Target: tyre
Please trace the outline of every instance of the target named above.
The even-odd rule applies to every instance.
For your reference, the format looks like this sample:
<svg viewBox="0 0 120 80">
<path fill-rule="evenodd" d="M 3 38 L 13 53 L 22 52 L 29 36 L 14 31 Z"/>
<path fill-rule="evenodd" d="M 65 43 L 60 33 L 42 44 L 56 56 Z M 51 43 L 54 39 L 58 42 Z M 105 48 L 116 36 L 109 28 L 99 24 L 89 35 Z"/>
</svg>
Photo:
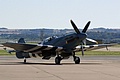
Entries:
<svg viewBox="0 0 120 80">
<path fill-rule="evenodd" d="M 80 62 L 80 58 L 79 57 L 75 57 L 74 62 L 75 60 L 75 64 L 79 64 Z"/>
<path fill-rule="evenodd" d="M 58 64 L 60 64 L 61 60 L 62 60 L 61 57 L 56 57 L 55 59 L 55 63 Z"/>
</svg>

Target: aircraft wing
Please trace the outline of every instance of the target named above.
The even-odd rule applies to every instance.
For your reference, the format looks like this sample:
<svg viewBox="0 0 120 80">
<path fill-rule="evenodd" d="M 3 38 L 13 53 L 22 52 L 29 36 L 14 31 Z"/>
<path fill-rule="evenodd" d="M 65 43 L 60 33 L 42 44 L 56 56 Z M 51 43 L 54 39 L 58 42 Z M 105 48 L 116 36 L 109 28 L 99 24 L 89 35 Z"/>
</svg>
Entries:
<svg viewBox="0 0 120 80">
<path fill-rule="evenodd" d="M 116 44 L 96 44 L 94 45 L 83 45 L 83 47 L 84 51 L 93 50 L 104 48 L 106 47 L 106 50 L 108 46 L 112 46 Z M 77 52 L 77 51 L 81 51 L 81 49 L 82 51 L 81 46 L 77 46 L 74 51 Z"/>
<path fill-rule="evenodd" d="M 59 51 L 63 49 L 62 47 L 58 47 L 49 45 L 43 45 L 37 44 L 33 44 L 19 43 L 5 43 L 1 44 L 7 47 L 13 48 L 14 50 L 19 51 L 27 52 L 34 53 L 38 51 L 47 50 L 55 51 Z"/>
</svg>

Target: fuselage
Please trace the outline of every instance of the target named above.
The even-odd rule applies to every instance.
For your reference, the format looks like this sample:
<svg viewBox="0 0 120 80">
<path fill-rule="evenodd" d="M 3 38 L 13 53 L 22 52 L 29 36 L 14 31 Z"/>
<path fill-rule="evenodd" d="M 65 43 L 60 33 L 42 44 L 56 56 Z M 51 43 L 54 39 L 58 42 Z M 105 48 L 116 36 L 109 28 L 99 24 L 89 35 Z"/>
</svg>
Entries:
<svg viewBox="0 0 120 80">
<path fill-rule="evenodd" d="M 49 39 L 46 43 L 44 40 L 43 45 L 50 45 L 54 46 L 63 47 L 64 49 L 68 49 L 69 50 L 73 49 L 77 46 L 81 44 L 82 42 L 87 36 L 85 33 L 79 33 L 81 34 L 72 33 L 74 34 L 70 34 L 62 37 L 57 38 L 53 38 L 52 40 L 52 37 L 50 41 Z"/>
</svg>

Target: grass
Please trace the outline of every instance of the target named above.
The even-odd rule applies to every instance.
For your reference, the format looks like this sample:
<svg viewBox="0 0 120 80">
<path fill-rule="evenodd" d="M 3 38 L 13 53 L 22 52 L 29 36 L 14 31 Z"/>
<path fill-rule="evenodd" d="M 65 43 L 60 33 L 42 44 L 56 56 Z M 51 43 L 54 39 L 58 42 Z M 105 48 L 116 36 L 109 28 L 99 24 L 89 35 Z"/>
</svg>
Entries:
<svg viewBox="0 0 120 80">
<path fill-rule="evenodd" d="M 116 45 L 111 47 L 120 47 L 120 44 Z"/>
<path fill-rule="evenodd" d="M 0 56 L 9 55 L 7 56 L 14 55 L 16 54 L 14 53 L 10 54 L 8 53 L 4 50 L 0 50 Z"/>
<path fill-rule="evenodd" d="M 84 54 L 87 55 L 120 55 L 120 51 L 85 51 Z M 80 55 L 81 55 L 81 52 L 78 52 L 75 54 Z"/>
</svg>

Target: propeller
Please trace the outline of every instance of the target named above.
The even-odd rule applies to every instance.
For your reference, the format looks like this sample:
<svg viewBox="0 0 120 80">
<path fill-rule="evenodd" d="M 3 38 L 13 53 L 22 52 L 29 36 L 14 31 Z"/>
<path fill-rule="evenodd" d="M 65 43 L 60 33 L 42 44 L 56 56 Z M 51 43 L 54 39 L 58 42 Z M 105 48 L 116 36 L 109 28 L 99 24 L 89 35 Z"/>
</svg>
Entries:
<svg viewBox="0 0 120 80">
<path fill-rule="evenodd" d="M 86 45 L 86 39 L 84 39 L 83 42 L 84 45 Z"/>
<path fill-rule="evenodd" d="M 83 45 L 83 41 L 81 45 L 82 52 L 82 56 L 84 56 L 84 52 Z"/>
<path fill-rule="evenodd" d="M 79 30 L 75 24 L 71 19 L 70 21 L 74 29 L 77 34 L 80 34 L 80 31 Z M 86 33 L 87 30 L 91 22 L 89 21 L 85 26 L 83 30 L 82 29 L 82 33 Z M 82 40 L 81 46 L 82 52 L 82 56 L 84 56 L 84 53 L 83 44 L 86 44 L 86 40 Z"/>
<path fill-rule="evenodd" d="M 75 24 L 71 19 L 70 21 L 74 29 L 77 34 L 80 34 L 80 32 L 76 25 Z"/>
<path fill-rule="evenodd" d="M 80 32 L 76 25 L 75 24 L 71 19 L 70 21 L 74 29 L 77 34 L 80 34 Z M 87 30 L 91 22 L 90 20 L 85 26 L 83 30 L 82 29 L 82 33 L 86 33 Z"/>
<path fill-rule="evenodd" d="M 107 52 L 109 50 L 107 46 L 106 47 Z"/>
<path fill-rule="evenodd" d="M 90 20 L 85 26 L 82 32 L 82 33 L 86 33 L 87 30 L 90 24 Z"/>
</svg>

